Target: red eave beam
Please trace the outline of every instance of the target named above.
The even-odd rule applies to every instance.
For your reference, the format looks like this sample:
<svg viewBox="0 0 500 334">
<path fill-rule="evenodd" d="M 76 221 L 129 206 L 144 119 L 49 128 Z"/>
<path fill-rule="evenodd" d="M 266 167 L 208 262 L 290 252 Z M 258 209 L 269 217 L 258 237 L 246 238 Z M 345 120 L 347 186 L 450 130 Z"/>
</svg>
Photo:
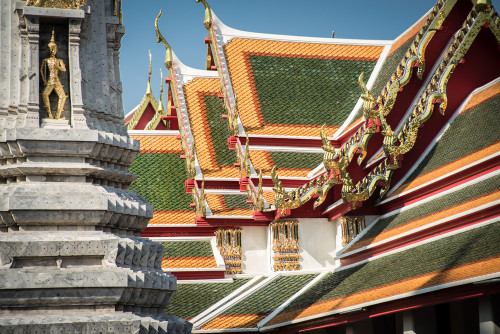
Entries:
<svg viewBox="0 0 500 334">
<path fill-rule="evenodd" d="M 213 279 L 221 279 L 225 278 L 225 270 L 217 271 L 209 271 L 197 270 L 195 271 L 171 271 L 171 275 L 172 274 L 177 277 L 178 280 L 192 280 Z"/>
<path fill-rule="evenodd" d="M 212 227 L 237 226 L 267 226 L 269 223 L 269 221 L 257 221 L 253 219 L 236 218 L 224 218 L 208 217 L 203 218 L 196 218 L 196 222 L 197 226 L 202 227 Z"/>
<path fill-rule="evenodd" d="M 193 236 L 214 236 L 215 227 L 209 226 L 200 227 L 196 226 L 187 226 L 183 227 L 180 223 L 179 226 L 169 227 L 157 227 L 153 225 L 149 225 L 141 234 L 142 237 L 170 237 Z"/>
</svg>

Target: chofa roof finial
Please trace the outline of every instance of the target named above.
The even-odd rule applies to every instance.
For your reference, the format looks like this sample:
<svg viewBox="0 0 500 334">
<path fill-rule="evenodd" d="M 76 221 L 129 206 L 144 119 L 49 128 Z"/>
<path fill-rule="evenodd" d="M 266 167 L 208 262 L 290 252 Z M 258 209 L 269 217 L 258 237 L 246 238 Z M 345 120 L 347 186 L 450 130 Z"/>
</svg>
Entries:
<svg viewBox="0 0 500 334">
<path fill-rule="evenodd" d="M 207 0 L 196 0 L 197 3 L 201 2 L 204 6 L 205 10 L 204 25 L 206 29 L 210 29 L 212 25 L 212 12 L 210 7 L 206 1 Z"/>
<path fill-rule="evenodd" d="M 161 9 L 155 21 L 155 27 L 157 39 L 157 43 L 158 43 L 162 42 L 164 45 L 166 50 L 165 61 L 165 65 L 169 70 L 172 66 L 172 64 L 173 56 L 171 47 L 162 35 L 158 27 L 158 23 L 159 19 L 162 14 L 162 13 Z"/>
</svg>

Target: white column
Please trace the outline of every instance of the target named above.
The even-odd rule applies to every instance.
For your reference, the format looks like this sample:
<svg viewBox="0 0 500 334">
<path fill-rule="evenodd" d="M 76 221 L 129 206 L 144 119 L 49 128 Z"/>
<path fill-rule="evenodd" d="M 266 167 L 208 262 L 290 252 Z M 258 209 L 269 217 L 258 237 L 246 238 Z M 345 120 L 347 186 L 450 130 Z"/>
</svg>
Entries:
<svg viewBox="0 0 500 334">
<path fill-rule="evenodd" d="M 68 31 L 69 33 L 69 48 L 68 57 L 71 76 L 69 82 L 71 99 L 71 124 L 73 128 L 88 128 L 85 115 L 85 111 L 83 108 L 82 89 L 81 85 L 82 79 L 82 75 L 80 67 L 80 47 L 81 19 L 70 19 Z"/>
<path fill-rule="evenodd" d="M 11 33 L 9 26 L 11 22 L 11 4 L 7 1 L 2 1 L 0 4 L 0 25 L 2 28 L 0 31 L 0 127 L 8 127 L 9 101 L 11 85 L 10 75 L 11 73 L 10 47 Z"/>
<path fill-rule="evenodd" d="M 412 310 L 403 312 L 403 334 L 416 334 L 416 332 L 414 330 L 414 320 Z"/>
<path fill-rule="evenodd" d="M 38 127 L 38 117 L 32 125 L 26 124 L 26 119 L 28 108 L 29 81 L 28 77 L 29 67 L 29 59 L 30 49 L 28 41 L 28 33 L 25 19 L 22 14 L 22 10 L 16 9 L 18 17 L 18 30 L 21 41 L 20 48 L 19 77 L 18 117 L 17 127 Z"/>
<path fill-rule="evenodd" d="M 354 328 L 352 324 L 348 324 L 346 327 L 346 334 L 355 334 L 354 332 Z"/>
<path fill-rule="evenodd" d="M 494 321 L 494 316 L 491 298 L 491 296 L 484 296 L 479 298 L 479 326 L 480 334 L 493 334 L 498 333 L 498 327 Z"/>
<path fill-rule="evenodd" d="M 28 78 L 29 82 L 28 105 L 27 117 L 26 122 L 26 126 L 33 127 L 39 127 L 39 86 L 40 82 L 39 73 L 39 18 L 34 16 L 30 17 L 25 16 L 28 34 L 29 51 L 28 60 Z"/>
</svg>

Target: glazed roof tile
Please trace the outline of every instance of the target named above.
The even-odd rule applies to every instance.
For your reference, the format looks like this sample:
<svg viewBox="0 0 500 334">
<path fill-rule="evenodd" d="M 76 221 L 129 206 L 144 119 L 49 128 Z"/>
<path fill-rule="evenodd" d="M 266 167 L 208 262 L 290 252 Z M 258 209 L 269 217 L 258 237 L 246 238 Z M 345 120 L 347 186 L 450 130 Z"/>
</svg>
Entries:
<svg viewBox="0 0 500 334">
<path fill-rule="evenodd" d="M 221 117 L 225 112 L 222 101 L 217 95 L 220 91 L 220 86 L 218 78 L 198 78 L 193 80 L 184 86 L 184 90 L 191 128 L 195 143 L 196 152 L 202 172 L 205 177 L 231 177 L 235 178 L 239 177 L 239 170 L 232 165 L 237 162 L 235 152 L 228 149 L 227 140 L 229 136 L 229 131 L 227 127 L 227 121 Z"/>
<path fill-rule="evenodd" d="M 206 199 L 209 206 L 211 210 L 213 215 L 222 216 L 252 216 L 253 211 L 251 203 L 250 205 L 245 202 L 248 200 L 247 194 L 235 195 L 206 194 Z"/>
<path fill-rule="evenodd" d="M 174 314 L 188 320 L 199 314 L 248 282 L 251 279 L 245 278 L 232 279 L 234 280 L 232 282 L 210 283 L 204 283 L 186 284 L 178 283 L 177 290 L 174 295 L 171 303 L 167 306 L 166 311 L 167 314 Z M 203 299 L 199 297 L 203 295 Z"/>
<path fill-rule="evenodd" d="M 370 227 L 363 236 L 348 249 L 348 252 L 388 238 L 437 221 L 444 218 L 457 214 L 494 201 L 500 198 L 500 175 L 495 175 L 479 182 L 470 184 L 458 190 L 443 195 L 430 201 L 426 201 L 420 204 L 403 211 L 397 212 L 393 215 L 379 220 Z"/>
<path fill-rule="evenodd" d="M 494 223 L 475 228 L 402 251 L 392 254 L 355 266 L 328 274 L 312 287 L 289 304 L 283 311 L 270 321 L 267 325 L 276 324 L 364 304 L 385 298 L 394 297 L 404 293 L 415 292 L 422 289 L 427 288 L 489 274 L 497 274 L 500 267 L 500 245 L 497 241 L 500 237 L 500 224 Z"/>
<path fill-rule="evenodd" d="M 318 137 L 320 128 L 323 124 L 327 124 L 327 129 L 335 129 L 343 123 L 355 105 L 359 97 L 357 78 L 362 71 L 369 76 L 382 52 L 384 46 L 328 44 L 292 42 L 241 38 L 233 38 L 224 48 L 225 54 L 233 88 L 238 100 L 238 112 L 246 132 L 252 134 L 300 136 L 311 136 Z"/>
<path fill-rule="evenodd" d="M 201 328 L 204 329 L 248 328 L 253 327 L 298 291 L 315 278 L 319 274 L 300 274 L 296 275 L 283 275 L 275 279 L 225 311 L 220 315 Z"/>
<path fill-rule="evenodd" d="M 425 22 L 428 18 L 429 14 L 427 13 L 421 17 L 421 19 L 414 24 L 406 31 L 395 39 L 389 51 L 389 56 L 390 56 L 395 52 L 401 48 L 401 46 L 405 45 L 408 41 L 412 41 L 421 28 L 423 27 Z"/>
<path fill-rule="evenodd" d="M 391 47 L 390 54 L 385 60 L 380 69 L 373 85 L 372 84 L 371 92 L 375 98 L 381 93 L 387 83 L 390 79 L 398 65 L 400 64 L 405 54 L 408 50 L 410 46 L 413 42 L 414 38 L 418 32 L 418 30 L 414 32 L 413 36 L 403 44 L 398 46 L 394 45 Z"/>
<path fill-rule="evenodd" d="M 149 221 L 148 225 L 169 224 L 194 224 L 195 222 L 196 215 L 194 211 L 190 211 L 184 210 L 186 211 L 153 211 L 153 218 Z"/>
<path fill-rule="evenodd" d="M 186 169 L 184 160 L 180 159 L 178 153 L 138 153 L 135 158 L 129 169 L 130 172 L 138 176 L 129 189 L 136 192 L 153 205 L 155 211 L 181 211 L 184 213 L 191 210 L 189 205 L 192 201 L 191 195 L 187 194 L 184 188 L 184 183 L 186 176 Z"/>
<path fill-rule="evenodd" d="M 164 244 L 164 258 L 175 258 L 198 257 L 213 257 L 214 255 L 212 247 L 210 241 L 163 241 L 158 243 Z"/>
<path fill-rule="evenodd" d="M 130 137 L 136 140 L 140 140 L 140 153 L 174 153 L 181 154 L 183 153 L 180 141 L 175 138 L 175 136 L 165 136 L 143 135 L 131 135 Z"/>
<path fill-rule="evenodd" d="M 406 181 L 390 196 L 394 196 L 404 191 L 412 189 L 432 180 L 500 151 L 500 131 L 498 131 L 498 110 L 500 110 L 500 82 L 473 96 L 466 105 L 461 113 L 450 126 L 436 144 Z M 466 145 L 456 145 L 457 142 L 461 142 L 463 138 L 467 138 Z M 474 129 L 481 129 L 481 131 L 474 131 Z"/>
<path fill-rule="evenodd" d="M 218 268 L 216 261 L 214 257 L 174 257 L 176 258 L 169 257 L 165 257 L 162 261 L 162 268 L 164 269 L 168 268 L 169 269 L 201 268 Z"/>
<path fill-rule="evenodd" d="M 263 193 L 262 193 L 264 198 L 270 205 L 274 204 L 274 199 L 275 195 L 274 191 L 263 191 Z"/>
<path fill-rule="evenodd" d="M 250 158 L 255 169 L 258 171 L 262 168 L 263 175 L 268 176 L 271 174 L 271 170 L 275 165 L 278 169 L 278 174 L 281 176 L 300 177 L 304 177 L 315 168 L 323 161 L 323 153 L 286 152 L 250 151 Z"/>
</svg>

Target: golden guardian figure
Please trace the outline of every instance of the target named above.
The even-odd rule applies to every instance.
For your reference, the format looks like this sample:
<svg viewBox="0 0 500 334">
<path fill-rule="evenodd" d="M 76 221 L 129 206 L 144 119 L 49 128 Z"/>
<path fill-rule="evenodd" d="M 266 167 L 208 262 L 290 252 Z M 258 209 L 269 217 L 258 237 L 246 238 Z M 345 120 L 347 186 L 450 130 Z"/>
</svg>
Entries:
<svg viewBox="0 0 500 334">
<path fill-rule="evenodd" d="M 54 37 L 54 30 L 53 28 L 51 40 L 48 45 L 50 56 L 51 57 L 43 59 L 40 69 L 41 77 L 45 87 L 41 93 L 43 102 L 50 119 L 59 119 L 64 107 L 65 102 L 67 97 L 62 84 L 59 79 L 59 71 L 66 71 L 65 65 L 62 59 L 56 58 L 57 48 Z M 55 118 L 52 113 L 49 98 L 50 94 L 54 91 L 58 97 L 57 113 L 56 113 Z M 47 70 L 48 72 L 48 78 L 47 75 Z"/>
</svg>

